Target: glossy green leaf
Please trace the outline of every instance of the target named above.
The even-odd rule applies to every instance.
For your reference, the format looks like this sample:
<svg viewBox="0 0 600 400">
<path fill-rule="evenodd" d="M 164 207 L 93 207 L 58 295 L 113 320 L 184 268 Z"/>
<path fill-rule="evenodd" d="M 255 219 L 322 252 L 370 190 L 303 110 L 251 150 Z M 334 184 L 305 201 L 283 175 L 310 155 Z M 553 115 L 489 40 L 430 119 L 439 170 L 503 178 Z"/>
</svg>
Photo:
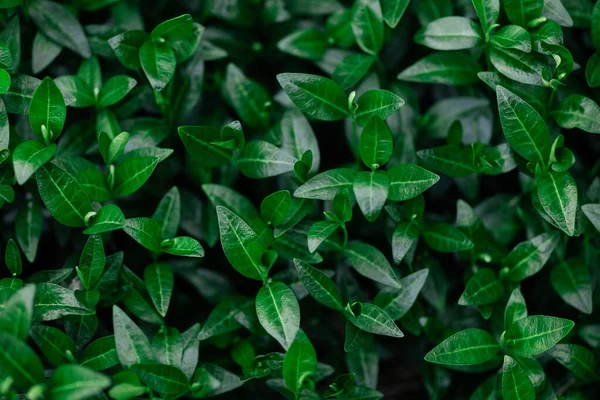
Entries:
<svg viewBox="0 0 600 400">
<path fill-rule="evenodd" d="M 345 251 L 345 256 L 352 267 L 360 274 L 372 280 L 397 289 L 401 289 L 401 284 L 395 272 L 383 254 L 376 248 L 366 243 L 358 241 L 354 241 L 349 243 Z"/>
<path fill-rule="evenodd" d="M 580 311 L 586 314 L 591 314 L 593 309 L 591 275 L 588 267 L 585 263 L 576 261 L 562 261 L 553 267 L 551 274 L 551 283 L 556 292 L 562 297 L 565 302 Z"/>
<path fill-rule="evenodd" d="M 36 89 L 33 95 L 29 109 L 29 119 L 32 129 L 39 140 L 49 142 L 59 136 L 64 126 L 66 117 L 66 105 L 62 94 L 52 79 L 46 77 Z M 44 128 L 48 133 L 43 133 Z"/>
<path fill-rule="evenodd" d="M 532 238 L 531 240 L 519 243 L 508 255 L 503 261 L 503 265 L 510 269 L 505 275 L 510 281 L 518 282 L 539 272 L 546 263 L 559 242 L 560 236 L 556 233 L 545 233 Z"/>
<path fill-rule="evenodd" d="M 115 170 L 115 185 L 114 192 L 116 196 L 126 196 L 133 193 L 143 186 L 152 174 L 159 161 L 159 157 L 141 157 L 128 159 L 119 164 Z"/>
<path fill-rule="evenodd" d="M 40 283 L 36 285 L 36 294 L 34 304 L 34 320 L 39 321 L 48 321 L 55 320 L 68 315 L 90 315 L 95 313 L 94 309 L 77 297 L 75 292 L 53 283 Z"/>
<path fill-rule="evenodd" d="M 319 221 L 313 224 L 312 224 L 308 232 L 308 248 L 311 253 L 314 253 L 318 249 L 320 245 L 328 239 L 340 226 L 339 222 L 327 221 Z"/>
<path fill-rule="evenodd" d="M 294 73 L 287 73 L 277 75 L 278 82 L 289 97 L 300 110 L 306 114 L 316 119 L 330 121 L 342 119 L 348 116 L 348 105 L 347 98 L 344 92 L 335 82 L 323 77 L 315 75 Z"/>
<path fill-rule="evenodd" d="M 265 88 L 258 83 L 250 79 L 234 64 L 228 64 L 226 74 L 225 88 L 228 100 L 236 111 L 243 122 L 251 126 L 264 126 L 268 124 L 269 118 L 270 97 Z"/>
<path fill-rule="evenodd" d="M 373 301 L 373 304 L 379 307 L 394 320 L 398 320 L 408 313 L 416 300 L 418 295 L 426 281 L 429 271 L 427 268 L 413 273 L 401 279 L 400 278 L 401 289 L 390 288 L 386 288 L 379 292 Z"/>
<path fill-rule="evenodd" d="M 22 185 L 42 166 L 52 159 L 52 158 L 56 152 L 56 144 L 51 144 L 46 147 L 42 143 L 33 140 L 22 142 L 15 150 L 13 156 L 13 165 L 17 182 Z"/>
<path fill-rule="evenodd" d="M 105 370 L 116 365 L 120 362 L 117 352 L 114 336 L 108 336 L 97 339 L 86 347 L 82 355 L 81 365 L 97 371 Z"/>
<path fill-rule="evenodd" d="M 573 344 L 558 344 L 551 349 L 550 354 L 552 357 L 569 370 L 578 378 L 584 381 L 590 381 L 598 378 L 598 375 L 596 371 L 596 361 L 593 353 L 584 346 Z"/>
<path fill-rule="evenodd" d="M 494 272 L 490 269 L 486 268 L 482 268 L 470 279 L 458 302 L 459 305 L 465 305 L 478 306 L 493 303 L 500 299 L 504 291 L 502 284 L 497 278 Z"/>
<path fill-rule="evenodd" d="M 414 39 L 416 43 L 426 46 L 435 50 L 455 50 L 468 49 L 480 45 L 483 41 L 483 36 L 478 26 L 472 21 L 463 17 L 452 16 L 438 19 L 428 24 L 416 33 Z"/>
<path fill-rule="evenodd" d="M 534 387 L 523 367 L 516 362 L 511 356 L 504 356 L 504 362 L 502 370 L 502 394 L 504 399 L 509 400 L 534 400 L 536 397 Z"/>
<path fill-rule="evenodd" d="M 474 365 L 483 363 L 489 360 L 496 355 L 500 348 L 494 337 L 482 329 L 470 328 L 459 332 L 451 336 L 446 339 L 432 350 L 425 356 L 425 360 L 429 362 L 446 365 Z"/>
<path fill-rule="evenodd" d="M 410 3 L 410 0 L 381 0 L 380 3 L 384 20 L 390 28 L 395 28 L 404 14 Z"/>
<path fill-rule="evenodd" d="M 345 57 L 336 67 L 332 75 L 332 79 L 342 87 L 342 89 L 347 89 L 357 84 L 367 73 L 373 64 L 375 59 L 371 56 L 362 54 L 352 54 Z"/>
<path fill-rule="evenodd" d="M 395 112 L 404 104 L 404 100 L 400 97 L 393 93 L 385 90 L 369 90 L 360 96 L 356 101 L 356 110 L 354 114 L 354 120 L 358 125 L 367 127 L 366 126 L 372 118 L 377 117 L 384 120 Z"/>
<path fill-rule="evenodd" d="M 505 332 L 502 340 L 512 354 L 523 357 L 531 357 L 541 353 L 551 348 L 570 332 L 574 325 L 572 321 L 565 319 L 549 316 L 537 315 L 523 318 L 513 323 Z"/>
<path fill-rule="evenodd" d="M 311 199 L 332 200 L 339 193 L 345 190 L 349 190 L 352 188 L 353 182 L 357 174 L 354 170 L 343 168 L 338 168 L 336 169 L 332 169 L 319 174 L 310 179 L 296 190 L 293 194 L 295 197 Z"/>
<path fill-rule="evenodd" d="M 185 236 L 181 236 L 171 239 L 166 239 L 161 242 L 161 247 L 163 251 L 169 254 L 180 256 L 200 258 L 204 256 L 205 252 L 201 244 L 195 239 L 191 237 Z"/>
<path fill-rule="evenodd" d="M 25 391 L 33 385 L 44 382 L 44 370 L 40 360 L 32 349 L 22 341 L 11 335 L 0 331 L 0 377 L 3 381 L 8 378 L 12 378 L 13 386 L 19 390 Z"/>
<path fill-rule="evenodd" d="M 172 366 L 160 364 L 137 364 L 132 366 L 132 370 L 138 375 L 141 381 L 153 390 L 165 396 L 172 396 L 179 397 L 190 389 L 189 382 L 187 378 L 181 370 Z"/>
<path fill-rule="evenodd" d="M 87 228 L 83 233 L 92 235 L 107 232 L 124 228 L 126 225 L 126 220 L 124 214 L 118 206 L 111 204 L 107 204 L 99 210 L 93 218 L 92 225 Z"/>
<path fill-rule="evenodd" d="M 215 336 L 234 331 L 241 327 L 240 323 L 238 321 L 241 315 L 243 315 L 243 310 L 249 306 L 254 306 L 254 302 L 245 297 L 239 296 L 227 296 L 212 310 L 197 337 L 200 340 L 205 340 Z"/>
<path fill-rule="evenodd" d="M 573 94 L 561 101 L 556 108 L 551 112 L 556 121 L 562 128 L 569 129 L 577 128 L 590 133 L 600 133 L 600 108 L 597 103 L 587 97 Z"/>
<path fill-rule="evenodd" d="M 136 80 L 124 75 L 117 75 L 112 77 L 103 85 L 102 89 L 98 95 L 98 105 L 102 107 L 107 107 L 117 103 L 123 99 L 137 84 Z"/>
<path fill-rule="evenodd" d="M 277 48 L 281 51 L 296 57 L 312 60 L 318 60 L 322 58 L 328 46 L 327 37 L 322 31 L 312 28 L 310 28 L 293 32 L 280 40 L 277 44 Z"/>
<path fill-rule="evenodd" d="M 285 190 L 282 190 L 271 194 L 263 199 L 260 208 L 261 217 L 268 223 L 273 226 L 276 226 L 282 223 L 285 219 L 291 207 L 291 197 L 289 191 Z"/>
<path fill-rule="evenodd" d="M 480 71 L 480 67 L 474 59 L 462 53 L 454 52 L 441 52 L 434 53 L 421 59 L 401 72 L 397 78 L 403 81 L 423 83 L 434 83 L 448 85 L 468 85 L 476 82 L 477 73 Z"/>
<path fill-rule="evenodd" d="M 171 267 L 165 263 L 155 263 L 148 266 L 144 269 L 144 281 L 152 302 L 159 313 L 164 317 L 166 316 L 172 296 L 174 276 Z"/>
<path fill-rule="evenodd" d="M 541 175 L 537 180 L 537 193 L 541 205 L 543 209 L 556 225 L 565 233 L 570 236 L 575 235 L 575 228 L 578 200 L 577 188 L 573 178 L 569 172 L 556 172 L 551 170 Z"/>
<path fill-rule="evenodd" d="M 28 337 L 33 317 L 33 308 L 35 292 L 35 285 L 26 285 L 15 293 L 4 303 L 2 313 L 0 313 L 0 331 L 25 341 Z"/>
<path fill-rule="evenodd" d="M 283 363 L 282 372 L 286 387 L 297 395 L 301 392 L 305 381 L 312 378 L 317 373 L 317 357 L 316 352 L 309 339 L 303 331 L 299 329 L 294 340 L 287 351 Z"/>
<path fill-rule="evenodd" d="M 281 344 L 284 349 L 289 349 L 293 342 L 299 329 L 300 319 L 300 312 L 298 302 L 292 290 L 287 286 L 280 282 L 271 282 L 261 288 L 258 293 L 256 299 L 256 312 L 260 323 L 267 332 Z"/>
<path fill-rule="evenodd" d="M 296 159 L 269 142 L 263 141 L 251 141 L 245 147 L 237 162 L 237 164 L 243 174 L 251 178 L 258 179 L 279 175 L 293 170 Z"/>
<path fill-rule="evenodd" d="M 136 325 L 134 321 L 117 306 L 113 306 L 113 325 L 115 337 L 115 343 L 118 356 L 121 364 L 125 367 L 129 367 L 135 364 L 150 362 L 154 359 L 150 343 L 141 329 Z"/>
<path fill-rule="evenodd" d="M 83 250 L 79 261 L 79 265 L 76 269 L 79 277 L 87 290 L 93 288 L 100 278 L 103 272 L 105 264 L 105 257 L 104 248 L 101 237 L 97 235 L 90 235 Z"/>
<path fill-rule="evenodd" d="M 519 288 L 516 288 L 511 294 L 506 305 L 504 316 L 504 326 L 505 330 L 507 329 L 515 322 L 528 316 L 527 306 L 524 298 Z"/>
<path fill-rule="evenodd" d="M 126 219 L 125 224 L 124 231 L 137 242 L 149 250 L 155 252 L 161 252 L 161 244 L 162 238 L 160 225 L 152 218 L 143 218 L 138 218 Z"/>
<path fill-rule="evenodd" d="M 361 172 L 357 174 L 353 184 L 353 191 L 360 209 L 367 220 L 371 222 L 376 220 L 385 204 L 388 196 L 389 186 L 389 177 L 385 171 L 375 171 L 371 172 Z"/>
<path fill-rule="evenodd" d="M 33 340 L 44 355 L 46 359 L 56 366 L 69 363 L 76 353 L 75 344 L 64 332 L 57 328 L 40 324 L 36 324 L 32 328 L 30 333 Z"/>
<path fill-rule="evenodd" d="M 342 299 L 339 291 L 335 284 L 326 274 L 321 271 L 298 259 L 294 259 L 294 263 L 300 279 L 312 297 L 320 303 L 335 310 L 342 310 Z"/>
<path fill-rule="evenodd" d="M 356 302 L 352 304 L 352 315 L 347 315 L 348 320 L 355 326 L 364 331 L 378 335 L 388 336 L 396 338 L 400 338 L 404 336 L 403 332 L 400 330 L 390 316 L 377 306 L 373 304 Z"/>
<path fill-rule="evenodd" d="M 502 28 L 492 35 L 490 41 L 493 45 L 504 48 L 511 49 L 516 49 L 528 53 L 531 51 L 531 38 L 527 30 L 517 25 L 509 25 Z"/>
<path fill-rule="evenodd" d="M 525 28 L 529 22 L 541 16 L 544 5 L 544 0 L 507 0 L 503 3 L 504 9 L 510 21 Z"/>
<path fill-rule="evenodd" d="M 397 201 L 405 201 L 414 198 L 422 193 L 439 181 L 439 176 L 426 170 L 416 165 L 408 164 L 400 164 L 388 170 L 388 174 L 390 182 L 388 196 L 390 200 Z"/>
<path fill-rule="evenodd" d="M 141 66 L 153 89 L 157 91 L 162 91 L 171 80 L 175 71 L 176 63 L 175 52 L 165 44 L 148 40 L 143 43 L 139 50 L 139 58 Z"/>
<path fill-rule="evenodd" d="M 453 252 L 467 250 L 473 248 L 473 243 L 461 230 L 449 224 L 443 223 L 438 223 L 426 229 L 424 233 L 423 233 L 426 243 L 433 249 L 440 252 Z"/>
<path fill-rule="evenodd" d="M 380 51 L 383 45 L 384 35 L 384 25 L 381 7 L 378 0 L 358 0 L 353 8 L 352 12 L 351 27 L 359 47 L 365 52 L 372 55 L 377 55 Z"/>
</svg>

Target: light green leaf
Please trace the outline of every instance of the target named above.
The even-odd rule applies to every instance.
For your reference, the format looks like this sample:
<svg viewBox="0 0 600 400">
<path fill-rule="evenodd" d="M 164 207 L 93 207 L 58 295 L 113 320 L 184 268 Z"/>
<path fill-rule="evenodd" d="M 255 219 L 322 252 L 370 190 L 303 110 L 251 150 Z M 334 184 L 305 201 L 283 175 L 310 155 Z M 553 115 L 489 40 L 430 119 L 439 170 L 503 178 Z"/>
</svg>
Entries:
<svg viewBox="0 0 600 400">
<path fill-rule="evenodd" d="M 560 241 L 560 235 L 556 232 L 552 233 L 544 233 L 533 238 L 531 240 L 519 243 L 509 254 L 503 261 L 503 265 L 510 269 L 507 274 L 502 274 L 511 281 L 518 282 L 539 272 L 548 260 L 550 256 Z"/>
<path fill-rule="evenodd" d="M 281 51 L 296 57 L 311 60 L 318 60 L 322 58 L 328 46 L 327 36 L 320 30 L 312 28 L 295 31 L 281 39 L 277 44 L 277 48 Z"/>
<path fill-rule="evenodd" d="M 33 310 L 35 291 L 35 285 L 26 285 L 15 293 L 3 304 L 3 308 L 0 314 L 0 332 L 3 332 L 22 340 L 27 340 L 33 317 Z"/>
<path fill-rule="evenodd" d="M 563 261 L 555 265 L 551 273 L 551 283 L 554 289 L 565 302 L 585 314 L 591 314 L 593 309 L 592 292 L 592 281 L 590 272 L 588 267 L 584 262 L 576 261 Z"/>
<path fill-rule="evenodd" d="M 352 11 L 351 27 L 359 47 L 365 52 L 372 55 L 377 55 L 383 47 L 384 33 L 384 27 L 382 11 L 378 0 L 357 0 Z"/>
<path fill-rule="evenodd" d="M 483 43 L 483 36 L 479 27 L 472 21 L 465 17 L 453 16 L 436 19 L 435 20 L 419 30 L 414 37 L 415 42 L 435 50 L 453 50 L 470 49 Z"/>
<path fill-rule="evenodd" d="M 535 400 L 536 396 L 533 384 L 530 381 L 524 368 L 515 361 L 512 357 L 505 355 L 502 371 L 502 395 L 505 400 Z"/>
<path fill-rule="evenodd" d="M 154 219 L 141 217 L 142 218 L 134 218 L 126 220 L 125 223 L 124 231 L 137 242 L 149 250 L 155 252 L 161 252 L 161 243 L 162 239 L 160 226 Z"/>
<path fill-rule="evenodd" d="M 537 194 L 541 205 L 543 209 L 547 214 L 561 230 L 570 236 L 574 236 L 578 201 L 578 196 L 576 184 L 569 172 L 558 172 L 551 170 L 537 177 Z"/>
<path fill-rule="evenodd" d="M 15 390 L 26 391 L 33 385 L 44 382 L 44 369 L 40 360 L 36 354 L 27 344 L 13 336 L 4 332 L 0 332 L 0 379 L 4 380 L 11 377 Z"/>
<path fill-rule="evenodd" d="M 324 241 L 325 241 L 340 227 L 339 223 L 331 221 L 319 221 L 313 224 L 312 224 L 308 232 L 308 248 L 311 253 L 314 253 Z"/>
<path fill-rule="evenodd" d="M 158 92 L 162 91 L 171 80 L 174 74 L 176 65 L 176 59 L 173 50 L 163 43 L 155 42 L 147 39 L 139 49 L 139 58 L 141 66 L 153 89 Z"/>
<path fill-rule="evenodd" d="M 500 8 L 500 0 L 473 0 L 472 2 L 479 20 L 483 29 L 484 33 L 489 32 L 491 26 L 497 22 L 499 16 Z"/>
<path fill-rule="evenodd" d="M 426 243 L 433 249 L 440 252 L 454 252 L 467 250 L 473 248 L 473 243 L 461 230 L 447 223 L 438 223 L 428 228 L 423 233 Z"/>
<path fill-rule="evenodd" d="M 174 283 L 174 277 L 173 272 L 169 264 L 163 263 L 155 263 L 148 266 L 144 269 L 144 281 L 151 299 L 156 309 L 161 316 L 165 317 L 167 313 L 171 299 Z"/>
<path fill-rule="evenodd" d="M 513 355 L 524 357 L 531 357 L 541 353 L 551 348 L 570 332 L 575 323 L 569 320 L 550 316 L 537 315 L 526 317 L 514 322 L 503 335 L 502 342 Z"/>
<path fill-rule="evenodd" d="M 303 331 L 299 329 L 293 342 L 287 351 L 284 358 L 283 363 L 282 372 L 286 387 L 298 396 L 303 388 L 305 380 L 314 378 L 317 371 L 317 357 L 316 352 L 309 339 Z"/>
<path fill-rule="evenodd" d="M 248 177 L 256 179 L 265 178 L 282 174 L 293 170 L 295 164 L 298 160 L 269 142 L 263 141 L 251 141 L 244 148 L 237 162 L 239 168 L 242 173 Z"/>
<path fill-rule="evenodd" d="M 150 343 L 143 332 L 116 304 L 113 308 L 113 324 L 116 348 L 119 360 L 123 367 L 129 367 L 135 364 L 150 362 L 154 359 Z"/>
<path fill-rule="evenodd" d="M 180 256 L 200 258 L 204 256 L 205 252 L 201 244 L 195 239 L 191 237 L 185 236 L 181 236 L 171 239 L 166 239 L 162 241 L 161 246 L 163 251 L 169 254 Z"/>
<path fill-rule="evenodd" d="M 360 209 L 367 220 L 371 222 L 376 220 L 385 204 L 388 196 L 389 184 L 389 179 L 386 171 L 375 171 L 371 172 L 359 172 L 356 177 L 353 184 L 353 191 Z"/>
<path fill-rule="evenodd" d="M 492 35 L 489 42 L 499 47 L 510 49 L 516 49 L 528 53 L 531 51 L 531 38 L 528 32 L 523 28 L 517 25 L 509 25 L 502 28 Z"/>
<path fill-rule="evenodd" d="M 83 233 L 92 235 L 107 232 L 124 228 L 126 225 L 126 220 L 124 215 L 120 208 L 113 204 L 108 204 L 99 209 L 93 220 L 92 224 Z"/>
<path fill-rule="evenodd" d="M 439 176 L 416 165 L 410 164 L 399 164 L 387 171 L 390 181 L 388 198 L 395 201 L 405 201 L 414 198 L 422 193 L 439 181 Z"/>
<path fill-rule="evenodd" d="M 427 279 L 429 271 L 427 268 L 413 273 L 401 279 L 400 278 L 401 289 L 390 288 L 386 288 L 380 291 L 374 299 L 373 304 L 379 307 L 394 320 L 398 320 L 408 313 L 416 300 L 418 295 Z"/>
<path fill-rule="evenodd" d="M 105 264 L 105 255 L 104 248 L 101 237 L 98 235 L 90 235 L 80 257 L 79 264 L 76 268 L 78 275 L 87 291 L 92 288 L 93 288 L 99 280 L 103 272 Z"/>
<path fill-rule="evenodd" d="M 380 3 L 384 20 L 390 28 L 395 28 L 404 14 L 410 3 L 410 0 L 380 0 Z"/>
<path fill-rule="evenodd" d="M 469 85 L 477 82 L 477 73 L 481 71 L 479 64 L 471 57 L 459 52 L 438 52 L 427 56 L 421 59 L 401 72 L 396 78 L 404 81 L 424 83 L 433 83 L 449 85 Z"/>
<path fill-rule="evenodd" d="M 470 279 L 458 302 L 459 305 L 464 305 L 479 306 L 494 303 L 500 299 L 504 291 L 503 285 L 497 278 L 494 272 L 488 268 L 482 268 Z"/>
<path fill-rule="evenodd" d="M 333 200 L 336 194 L 352 188 L 353 182 L 357 174 L 358 173 L 354 170 L 343 168 L 337 168 L 335 169 L 331 169 L 317 175 L 310 179 L 296 190 L 294 194 L 295 197 L 311 199 L 329 200 Z"/>
<path fill-rule="evenodd" d="M 127 159 L 120 164 L 119 164 L 115 170 L 115 181 L 114 196 L 127 196 L 135 192 L 144 185 L 144 184 L 151 176 L 159 161 L 159 157 L 138 157 Z"/>
<path fill-rule="evenodd" d="M 272 226 L 276 226 L 282 223 L 285 219 L 291 207 L 291 197 L 289 191 L 285 190 L 281 190 L 273 193 L 263 199 L 261 203 L 260 210 L 261 216 L 266 222 Z"/>
<path fill-rule="evenodd" d="M 54 139 L 58 138 L 64 126 L 66 117 L 66 105 L 62 93 L 51 78 L 46 77 L 38 87 L 33 95 L 29 109 L 29 119 L 32 129 L 38 139 L 47 143 Z M 44 129 L 48 130 L 46 134 L 42 133 Z"/>
<path fill-rule="evenodd" d="M 333 281 L 326 274 L 321 271 L 298 259 L 294 259 L 294 263 L 299 276 L 306 289 L 315 300 L 324 305 L 335 310 L 342 310 L 342 300 L 340 292 Z"/>
<path fill-rule="evenodd" d="M 356 302 L 351 305 L 352 313 L 347 315 L 347 320 L 360 329 L 367 332 L 379 335 L 388 336 L 396 338 L 400 338 L 404 336 L 403 332 L 399 329 L 389 315 L 380 308 L 373 304 Z"/>
<path fill-rule="evenodd" d="M 13 154 L 13 165 L 17 182 L 22 185 L 42 166 L 52 159 L 55 153 L 57 148 L 55 144 L 51 144 L 46 147 L 42 143 L 31 140 L 29 141 L 25 141 L 18 145 Z"/>
<path fill-rule="evenodd" d="M 404 100 L 402 98 L 395 94 L 386 90 L 374 89 L 375 90 L 370 90 L 361 95 L 356 101 L 357 107 L 354 116 L 355 122 L 360 126 L 366 126 L 372 118 L 377 117 L 384 120 L 398 110 L 404 104 Z"/>
<path fill-rule="evenodd" d="M 577 128 L 590 133 L 600 133 L 600 108 L 597 103 L 587 97 L 575 94 L 571 94 L 557 104 L 559 105 L 550 113 L 562 128 L 569 129 Z"/>
</svg>

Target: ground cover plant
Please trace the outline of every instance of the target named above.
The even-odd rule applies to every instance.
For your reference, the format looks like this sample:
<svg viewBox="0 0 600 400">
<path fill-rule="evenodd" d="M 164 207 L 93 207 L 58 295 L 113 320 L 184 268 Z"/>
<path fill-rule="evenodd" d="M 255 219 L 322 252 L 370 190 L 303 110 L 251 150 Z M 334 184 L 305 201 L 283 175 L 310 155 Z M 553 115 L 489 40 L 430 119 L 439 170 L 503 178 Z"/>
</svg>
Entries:
<svg viewBox="0 0 600 400">
<path fill-rule="evenodd" d="M 600 315 L 597 279 L 600 263 L 600 88 L 600 3 L 587 0 L 0 0 L 0 214 L 2 219 L 0 281 L 0 397 L 10 399 L 164 399 L 217 397 L 227 399 L 468 399 L 472 400 L 595 399 L 599 394 Z"/>
</svg>

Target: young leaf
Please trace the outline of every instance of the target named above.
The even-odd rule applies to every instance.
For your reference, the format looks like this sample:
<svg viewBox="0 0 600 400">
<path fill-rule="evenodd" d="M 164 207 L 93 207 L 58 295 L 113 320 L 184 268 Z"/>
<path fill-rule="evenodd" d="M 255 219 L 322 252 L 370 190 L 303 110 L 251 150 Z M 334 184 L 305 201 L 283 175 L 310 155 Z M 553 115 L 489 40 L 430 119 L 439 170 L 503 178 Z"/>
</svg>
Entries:
<svg viewBox="0 0 600 400">
<path fill-rule="evenodd" d="M 503 265 L 508 267 L 510 270 L 502 276 L 514 282 L 518 282 L 526 278 L 535 274 L 541 270 L 558 244 L 560 239 L 560 234 L 556 233 L 545 233 L 537 236 L 528 241 L 520 243 L 515 247 L 503 261 Z"/>
<path fill-rule="evenodd" d="M 506 330 L 515 322 L 526 317 L 527 317 L 528 313 L 526 304 L 523 296 L 520 289 L 516 287 L 511 294 L 507 303 L 504 314 L 504 329 Z"/>
<path fill-rule="evenodd" d="M 51 140 L 56 139 L 61 133 L 65 123 L 66 115 L 66 105 L 62 93 L 51 78 L 46 77 L 38 87 L 33 95 L 29 109 L 29 119 L 31 127 L 38 139 L 49 144 Z"/>
<path fill-rule="evenodd" d="M 92 225 L 87 228 L 83 233 L 92 235 L 107 232 L 124 228 L 126 225 L 126 220 L 124 215 L 120 208 L 113 204 L 107 204 L 101 208 L 93 218 Z"/>
<path fill-rule="evenodd" d="M 203 248 L 199 242 L 195 239 L 187 236 L 181 236 L 170 239 L 166 239 L 161 242 L 161 249 L 166 253 L 174 255 L 199 258 L 203 257 L 205 253 Z"/>
<path fill-rule="evenodd" d="M 161 243 L 162 239 L 160 226 L 153 218 L 133 218 L 125 221 L 125 226 L 123 229 L 127 234 L 144 247 L 153 252 L 161 252 Z"/>
<path fill-rule="evenodd" d="M 137 84 L 136 80 L 124 75 L 117 75 L 110 78 L 104 85 L 98 95 L 98 105 L 101 107 L 107 107 L 117 103 L 123 99 Z"/>
<path fill-rule="evenodd" d="M 392 134 L 388 126 L 377 116 L 371 118 L 362 131 L 360 138 L 360 153 L 363 163 L 369 168 L 376 169 L 388 162 L 392 154 L 393 146 L 393 139 Z"/>
<path fill-rule="evenodd" d="M 463 366 L 481 364 L 493 358 L 497 353 L 500 347 L 492 335 L 481 329 L 469 328 L 450 336 L 432 350 L 424 357 L 426 361 L 439 364 Z"/>
<path fill-rule="evenodd" d="M 340 227 L 339 223 L 331 221 L 319 221 L 313 224 L 312 224 L 308 232 L 308 248 L 311 253 L 314 253 L 324 241 L 325 241 Z"/>
<path fill-rule="evenodd" d="M 150 178 L 159 161 L 159 157 L 140 157 L 128 159 L 119 164 L 115 170 L 115 183 L 114 194 L 117 196 L 126 196 L 133 193 L 143 186 L 146 181 Z"/>
<path fill-rule="evenodd" d="M 162 91 L 171 80 L 174 74 L 176 65 L 176 59 L 173 50 L 163 43 L 155 42 L 147 39 L 139 49 L 139 58 L 141 66 L 153 89 L 158 92 Z"/>
<path fill-rule="evenodd" d="M 388 174 L 390 182 L 389 188 L 388 199 L 395 201 L 405 201 L 413 198 L 421 194 L 439 181 L 439 176 L 416 165 L 408 164 L 399 164 L 388 170 Z"/>
<path fill-rule="evenodd" d="M 256 299 L 256 312 L 260 323 L 267 332 L 281 344 L 284 349 L 288 350 L 295 338 L 299 328 L 300 320 L 300 312 L 298 302 L 292 290 L 287 286 L 280 282 L 271 282 L 261 288 L 258 293 Z"/>
<path fill-rule="evenodd" d="M 373 301 L 373 304 L 379 307 L 394 320 L 398 320 L 408 313 L 416 300 L 418 295 L 426 281 L 429 271 L 427 268 L 413 273 L 401 279 L 400 278 L 401 289 L 386 288 L 379 292 Z"/>
<path fill-rule="evenodd" d="M 13 239 L 9 239 L 6 247 L 5 254 L 4 258 L 6 266 L 13 276 L 21 275 L 22 271 L 22 262 L 20 253 L 18 248 L 16 244 Z"/>
</svg>

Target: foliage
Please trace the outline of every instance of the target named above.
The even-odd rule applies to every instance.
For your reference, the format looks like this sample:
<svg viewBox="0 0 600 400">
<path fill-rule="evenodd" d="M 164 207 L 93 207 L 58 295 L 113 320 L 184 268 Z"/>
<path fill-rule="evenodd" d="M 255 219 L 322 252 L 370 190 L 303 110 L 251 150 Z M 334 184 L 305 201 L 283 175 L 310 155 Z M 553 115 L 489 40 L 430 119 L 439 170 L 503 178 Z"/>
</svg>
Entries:
<svg viewBox="0 0 600 400">
<path fill-rule="evenodd" d="M 0 200 L 4 264 L 0 270 L 0 397 L 39 399 L 227 398 L 346 399 L 413 398 L 450 399 L 592 399 L 598 396 L 599 323 L 595 290 L 600 264 L 600 141 L 600 1 L 584 0 L 201 0 L 170 1 L 100 0 L 0 0 Z"/>
</svg>

